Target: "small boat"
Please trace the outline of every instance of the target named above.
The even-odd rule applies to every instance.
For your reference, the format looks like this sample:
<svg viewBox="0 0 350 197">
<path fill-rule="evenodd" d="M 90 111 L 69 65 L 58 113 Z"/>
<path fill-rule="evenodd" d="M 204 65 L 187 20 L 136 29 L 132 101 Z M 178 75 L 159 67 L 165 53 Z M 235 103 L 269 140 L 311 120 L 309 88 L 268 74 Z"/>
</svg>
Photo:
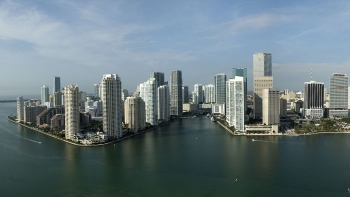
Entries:
<svg viewBox="0 0 350 197">
<path fill-rule="evenodd" d="M 255 141 L 253 138 L 252 141 Z"/>
<path fill-rule="evenodd" d="M 209 117 L 210 116 L 208 112 L 207 117 Z"/>
<path fill-rule="evenodd" d="M 350 188 L 348 188 L 348 192 L 350 193 Z"/>
<path fill-rule="evenodd" d="M 212 115 L 211 120 L 211 121 L 215 122 L 216 120 Z"/>
</svg>

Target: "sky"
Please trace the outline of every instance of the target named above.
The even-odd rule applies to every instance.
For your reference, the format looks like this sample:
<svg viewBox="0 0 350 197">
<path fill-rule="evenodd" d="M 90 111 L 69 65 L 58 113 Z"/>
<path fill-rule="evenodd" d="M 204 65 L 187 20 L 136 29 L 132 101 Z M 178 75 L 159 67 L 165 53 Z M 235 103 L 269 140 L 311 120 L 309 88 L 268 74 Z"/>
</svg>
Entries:
<svg viewBox="0 0 350 197">
<path fill-rule="evenodd" d="M 329 86 L 329 76 L 333 73 L 341 73 L 350 74 L 350 0 L 301 0 L 287 1 L 273 0 L 269 1 L 229 0 L 178 0 L 174 1 L 154 0 L 145 1 L 133 0 L 70 1 L 66 0 L 49 1 L 43 0 L 28 0 L 24 1 L 10 0 L 0 1 L 0 98 L 6 96 L 39 95 L 42 86 L 47 85 L 52 93 L 53 76 L 60 76 L 62 88 L 71 84 L 77 84 L 80 90 L 93 94 L 93 85 L 101 81 L 103 74 L 118 74 L 122 81 L 122 88 L 134 93 L 137 85 L 148 80 L 151 71 L 164 72 L 166 81 L 168 81 L 172 70 L 182 70 L 183 85 L 188 85 L 191 91 L 196 83 L 213 84 L 215 74 L 226 73 L 230 78 L 232 68 L 248 68 L 248 90 L 252 90 L 253 78 L 252 79 L 253 57 L 254 52 L 268 52 L 272 54 L 272 66 L 275 88 L 302 91 L 304 82 L 309 81 L 311 68 L 313 80 L 325 83 L 325 88 Z"/>
</svg>

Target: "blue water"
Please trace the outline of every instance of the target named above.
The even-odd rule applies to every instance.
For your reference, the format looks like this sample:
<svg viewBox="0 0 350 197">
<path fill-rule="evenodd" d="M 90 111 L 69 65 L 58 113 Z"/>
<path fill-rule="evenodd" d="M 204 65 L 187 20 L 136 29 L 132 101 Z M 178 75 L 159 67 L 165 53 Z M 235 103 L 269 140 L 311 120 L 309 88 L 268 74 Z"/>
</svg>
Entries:
<svg viewBox="0 0 350 197">
<path fill-rule="evenodd" d="M 212 122 L 206 117 L 180 120 L 154 130 L 111 145 L 100 147 L 79 147 L 73 146 L 17 125 L 6 120 L 9 114 L 16 114 L 16 103 L 0 103 L 0 188 L 1 196 L 350 196 L 346 189 L 350 187 L 350 135 L 344 134 L 332 134 L 292 137 L 252 137 L 257 141 L 253 142 L 251 137 L 233 136 L 228 133 L 217 124 Z"/>
</svg>

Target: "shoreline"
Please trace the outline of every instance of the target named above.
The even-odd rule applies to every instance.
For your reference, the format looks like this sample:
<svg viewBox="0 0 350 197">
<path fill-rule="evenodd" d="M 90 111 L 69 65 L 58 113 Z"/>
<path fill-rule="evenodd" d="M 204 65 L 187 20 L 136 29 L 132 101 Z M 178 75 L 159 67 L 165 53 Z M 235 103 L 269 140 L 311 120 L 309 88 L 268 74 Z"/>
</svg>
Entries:
<svg viewBox="0 0 350 197">
<path fill-rule="evenodd" d="M 170 123 L 170 121 L 152 128 L 139 132 L 133 134 L 117 139 L 105 143 L 95 144 L 91 144 L 89 145 L 85 144 L 81 144 L 70 141 L 63 138 L 58 137 L 58 136 L 47 133 L 40 130 L 36 128 L 34 128 L 10 119 L 7 119 L 10 121 L 14 123 L 27 128 L 45 135 L 56 139 L 67 143 L 73 145 L 83 147 L 90 147 L 103 146 L 116 143 L 117 142 L 121 141 L 139 134 L 146 133 L 146 132 L 157 128 L 158 127 L 165 125 Z"/>
<path fill-rule="evenodd" d="M 226 126 L 221 123 L 222 122 L 217 121 L 218 124 L 226 130 L 226 131 L 235 136 L 288 136 L 292 137 L 305 136 L 311 135 L 326 134 L 350 134 L 350 131 L 343 131 L 335 132 L 325 131 L 315 132 L 300 134 L 295 133 L 295 135 L 285 134 L 286 133 L 270 134 L 236 134 L 232 131 Z"/>
</svg>

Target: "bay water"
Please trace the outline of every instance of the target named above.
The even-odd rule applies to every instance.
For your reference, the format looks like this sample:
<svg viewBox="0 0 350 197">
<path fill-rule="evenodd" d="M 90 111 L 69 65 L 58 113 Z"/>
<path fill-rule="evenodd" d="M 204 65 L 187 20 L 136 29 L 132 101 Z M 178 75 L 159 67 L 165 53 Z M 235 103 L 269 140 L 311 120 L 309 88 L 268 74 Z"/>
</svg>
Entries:
<svg viewBox="0 0 350 197">
<path fill-rule="evenodd" d="M 350 185 L 350 134 L 324 134 L 308 136 L 291 137 L 283 136 L 257 136 L 251 137 L 231 135 L 216 123 L 211 122 L 206 116 L 189 119 L 181 119 L 143 134 L 132 137 L 114 144 L 98 147 L 79 147 L 62 142 L 8 121 L 7 116 L 16 114 L 16 103 L 0 103 L 0 196 L 143 196 L 281 196 L 349 196 L 348 189 Z"/>
</svg>

